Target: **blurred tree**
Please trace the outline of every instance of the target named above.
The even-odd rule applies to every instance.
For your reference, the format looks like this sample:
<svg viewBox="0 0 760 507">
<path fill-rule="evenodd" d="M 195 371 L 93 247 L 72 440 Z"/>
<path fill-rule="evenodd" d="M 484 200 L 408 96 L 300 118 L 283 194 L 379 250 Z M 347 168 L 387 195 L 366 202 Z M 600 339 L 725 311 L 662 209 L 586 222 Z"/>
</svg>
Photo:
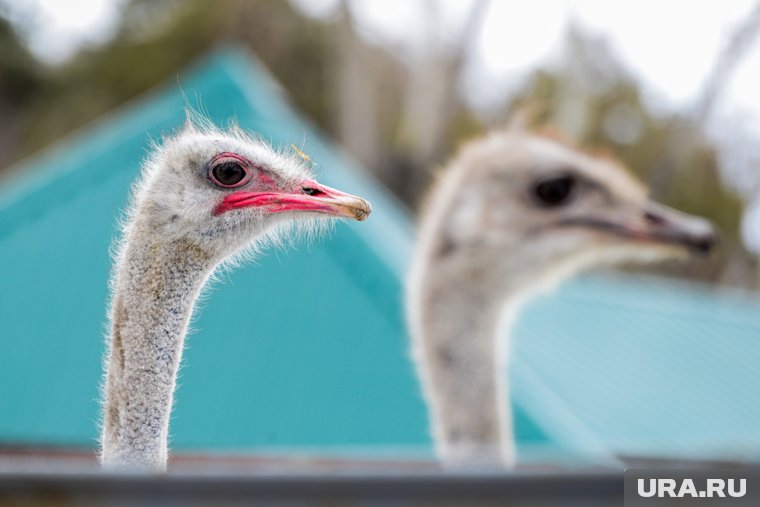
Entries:
<svg viewBox="0 0 760 507">
<path fill-rule="evenodd" d="M 400 113 L 400 93 L 405 86 L 406 74 L 401 62 L 384 49 L 366 42 L 357 32 L 350 1 L 340 1 L 336 33 L 338 37 L 334 48 L 336 56 L 330 69 L 337 80 L 332 88 L 336 107 L 334 129 L 339 144 L 366 166 L 374 170 L 383 181 L 390 186 L 394 186 L 393 172 L 389 171 L 392 149 L 390 144 L 394 134 L 395 122 Z"/>
<path fill-rule="evenodd" d="M 753 47 L 760 30 L 760 2 L 757 2 L 747 17 L 738 24 L 727 40 L 703 86 L 701 95 L 696 102 L 694 115 L 698 122 L 704 122 L 711 114 L 718 99 L 741 61 Z"/>
<path fill-rule="evenodd" d="M 409 205 L 416 205 L 429 180 L 431 168 L 448 154 L 452 142 L 461 136 L 455 132 L 463 120 L 469 127 L 475 122 L 471 112 L 467 110 L 459 88 L 460 79 L 473 43 L 480 33 L 480 24 L 488 6 L 488 0 L 476 0 L 470 5 L 468 14 L 455 34 L 441 32 L 442 14 L 439 3 L 428 0 L 425 4 L 426 15 L 421 26 L 422 46 L 414 51 L 373 46 L 358 34 L 352 12 L 353 1 L 344 0 L 340 3 L 339 34 L 336 97 L 337 136 L 340 144 L 374 172 Z"/>
<path fill-rule="evenodd" d="M 449 148 L 446 144 L 448 131 L 453 119 L 464 105 L 461 96 L 459 86 L 462 72 L 471 53 L 472 46 L 478 39 L 483 18 L 488 8 L 489 0 L 473 0 L 454 40 L 448 43 L 445 37 L 451 33 L 442 34 L 440 27 L 445 26 L 440 5 L 436 2 L 428 0 L 426 4 L 426 15 L 421 29 L 423 34 L 422 47 L 410 65 L 410 80 L 405 92 L 405 99 L 399 131 L 401 141 L 400 152 L 407 160 L 411 170 L 406 174 L 404 185 L 407 200 L 420 194 L 426 185 L 427 175 L 432 165 L 441 162 Z"/>
<path fill-rule="evenodd" d="M 13 158 L 21 141 L 28 120 L 26 112 L 30 102 L 42 89 L 44 85 L 44 74 L 41 66 L 22 44 L 10 23 L 4 17 L 0 17 L 0 115 L 7 120 L 0 123 L 0 167 L 4 166 Z"/>
</svg>

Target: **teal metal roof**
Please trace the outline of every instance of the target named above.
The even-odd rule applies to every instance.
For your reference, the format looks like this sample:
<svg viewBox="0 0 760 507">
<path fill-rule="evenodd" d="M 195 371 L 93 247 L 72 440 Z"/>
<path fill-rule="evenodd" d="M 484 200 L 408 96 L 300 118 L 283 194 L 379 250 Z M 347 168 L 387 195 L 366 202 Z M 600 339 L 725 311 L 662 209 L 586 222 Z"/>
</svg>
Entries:
<svg viewBox="0 0 760 507">
<path fill-rule="evenodd" d="M 515 331 L 514 379 L 515 397 L 558 443 L 587 438 L 589 451 L 611 449 L 624 454 L 683 458 L 760 460 L 760 308 L 759 294 L 710 291 L 703 287 L 652 278 L 621 276 L 589 277 L 571 282 L 554 294 L 536 300 L 525 310 Z M 559 408 L 570 418 L 555 417 Z"/>
<path fill-rule="evenodd" d="M 406 211 L 376 182 L 294 114 L 269 76 L 248 54 L 235 50 L 220 51 L 174 83 L 128 106 L 16 168 L 0 186 L 0 444 L 95 446 L 109 260 L 108 249 L 115 234 L 115 225 L 150 140 L 181 125 L 186 97 L 198 98 L 205 113 L 220 125 L 232 118 L 281 147 L 296 143 L 313 157 L 325 183 L 368 198 L 375 208 L 369 221 L 360 224 L 340 223 L 328 237 L 281 251 L 269 251 L 255 263 L 225 275 L 202 304 L 188 341 L 172 423 L 173 448 L 344 453 L 361 451 L 430 456 L 425 410 L 408 356 L 402 309 L 402 281 L 411 247 L 411 225 Z M 754 422 L 760 420 L 760 401 L 751 388 L 760 384 L 759 306 L 743 297 L 718 297 L 705 291 L 647 279 L 597 277 L 580 280 L 529 305 L 515 330 L 512 378 L 516 424 L 522 460 L 559 459 L 614 463 L 613 452 L 671 455 L 757 456 L 760 439 Z M 244 306 L 249 312 L 227 311 Z"/>
</svg>

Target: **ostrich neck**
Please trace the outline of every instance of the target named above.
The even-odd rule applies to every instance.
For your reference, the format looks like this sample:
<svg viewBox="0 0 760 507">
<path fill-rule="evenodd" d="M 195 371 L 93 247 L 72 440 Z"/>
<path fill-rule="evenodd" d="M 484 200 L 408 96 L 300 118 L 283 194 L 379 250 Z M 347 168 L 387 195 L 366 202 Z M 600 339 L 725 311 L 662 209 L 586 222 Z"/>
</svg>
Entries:
<svg viewBox="0 0 760 507">
<path fill-rule="evenodd" d="M 505 277 L 497 277 L 484 266 L 478 267 L 477 263 L 464 263 L 465 271 L 449 270 L 431 263 L 418 282 L 418 292 L 412 304 L 417 310 L 412 310 L 412 331 L 417 361 L 430 413 L 432 431 L 438 456 L 447 466 L 496 465 L 512 465 L 515 456 L 508 396 L 506 365 L 508 344 L 505 335 L 528 287 L 520 282 L 522 276 L 516 273 L 504 284 Z"/>
<path fill-rule="evenodd" d="M 166 468 L 168 429 L 173 395 L 187 327 L 198 294 L 216 264 L 211 256 L 197 246 L 183 241 L 163 241 L 153 230 L 135 228 L 129 236 L 117 267 L 111 314 L 110 347 L 106 378 L 105 409 L 102 443 L 103 466 L 161 471 Z"/>
</svg>

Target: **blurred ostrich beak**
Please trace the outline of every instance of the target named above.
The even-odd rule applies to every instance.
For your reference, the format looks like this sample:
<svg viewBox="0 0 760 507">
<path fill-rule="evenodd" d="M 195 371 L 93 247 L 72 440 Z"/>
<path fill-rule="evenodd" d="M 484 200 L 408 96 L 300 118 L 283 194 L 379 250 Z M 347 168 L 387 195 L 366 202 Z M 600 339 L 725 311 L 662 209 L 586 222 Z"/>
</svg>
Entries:
<svg viewBox="0 0 760 507">
<path fill-rule="evenodd" d="M 363 221 L 371 214 L 371 206 L 369 202 L 359 197 L 320 184 L 312 180 L 304 181 L 297 192 L 279 192 L 275 191 L 257 192 L 243 191 L 228 195 L 217 207 L 215 211 L 217 215 L 235 209 L 251 207 L 259 207 L 270 213 L 301 211 L 306 212 L 313 212 Z"/>
<path fill-rule="evenodd" d="M 619 235 L 633 240 L 668 245 L 679 246 L 691 252 L 704 255 L 708 254 L 718 244 L 718 234 L 711 222 L 706 219 L 684 213 L 652 201 L 648 201 L 644 206 L 620 219 L 574 218 L 563 221 L 561 225 L 570 226 L 584 226 Z"/>
<path fill-rule="evenodd" d="M 632 237 L 669 244 L 681 245 L 690 251 L 701 254 L 708 254 L 718 244 L 718 234 L 712 223 L 707 219 L 687 214 L 651 201 L 644 208 L 643 217 L 626 226 L 624 230 Z"/>
</svg>

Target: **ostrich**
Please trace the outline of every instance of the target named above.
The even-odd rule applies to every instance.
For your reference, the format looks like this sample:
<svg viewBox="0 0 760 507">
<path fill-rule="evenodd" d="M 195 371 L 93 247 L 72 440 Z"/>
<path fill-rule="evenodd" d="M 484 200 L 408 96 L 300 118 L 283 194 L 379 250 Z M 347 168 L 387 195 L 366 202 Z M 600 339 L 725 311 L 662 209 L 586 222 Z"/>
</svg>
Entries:
<svg viewBox="0 0 760 507">
<path fill-rule="evenodd" d="M 423 212 L 407 290 L 407 310 L 414 357 L 430 415 L 431 430 L 438 458 L 445 467 L 513 466 L 515 455 L 505 371 L 508 345 L 503 338 L 522 300 L 588 266 L 626 262 L 646 262 L 711 250 L 717 238 L 711 223 L 649 201 L 645 189 L 614 161 L 581 153 L 564 143 L 513 127 L 467 144 L 439 179 Z"/>
<path fill-rule="evenodd" d="M 200 119 L 189 120 L 184 128 L 155 147 L 135 184 L 112 275 L 109 348 L 104 390 L 104 408 L 100 458 L 104 468 L 158 471 L 166 469 L 168 428 L 174 390 L 187 326 L 198 294 L 218 265 L 235 260 L 256 247 L 317 223 L 315 217 L 344 217 L 363 221 L 371 211 L 368 201 L 316 183 L 302 158 L 277 151 L 236 127 L 223 131 Z"/>
</svg>

